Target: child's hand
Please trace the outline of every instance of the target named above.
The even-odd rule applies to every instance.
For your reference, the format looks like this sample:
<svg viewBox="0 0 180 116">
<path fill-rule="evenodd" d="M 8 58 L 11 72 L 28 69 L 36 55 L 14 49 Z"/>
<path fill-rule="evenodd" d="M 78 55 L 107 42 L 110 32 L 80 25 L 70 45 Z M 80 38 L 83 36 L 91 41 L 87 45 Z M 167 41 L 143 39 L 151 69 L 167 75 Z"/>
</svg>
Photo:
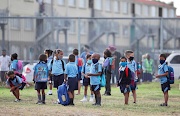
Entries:
<svg viewBox="0 0 180 116">
<path fill-rule="evenodd" d="M 15 90 L 15 88 L 13 86 L 10 91 L 11 92 Z"/>
<path fill-rule="evenodd" d="M 91 78 L 89 76 L 85 75 L 85 78 Z"/>
<path fill-rule="evenodd" d="M 154 77 L 158 78 L 161 76 L 157 75 Z"/>
<path fill-rule="evenodd" d="M 67 80 L 65 78 L 64 82 L 66 85 Z"/>
<path fill-rule="evenodd" d="M 129 85 L 126 85 L 127 88 L 129 88 Z"/>
<path fill-rule="evenodd" d="M 87 73 L 87 76 L 92 76 L 92 74 L 91 73 Z"/>
<path fill-rule="evenodd" d="M 138 77 L 135 77 L 135 80 L 138 80 Z"/>
</svg>

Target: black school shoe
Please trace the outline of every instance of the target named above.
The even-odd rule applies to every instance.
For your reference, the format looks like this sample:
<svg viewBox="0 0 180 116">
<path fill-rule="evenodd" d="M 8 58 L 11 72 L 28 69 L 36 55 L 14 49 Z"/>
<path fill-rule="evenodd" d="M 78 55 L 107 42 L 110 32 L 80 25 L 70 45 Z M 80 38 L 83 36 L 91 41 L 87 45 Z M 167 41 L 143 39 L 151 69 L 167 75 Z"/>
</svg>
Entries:
<svg viewBox="0 0 180 116">
<path fill-rule="evenodd" d="M 103 94 L 103 96 L 111 96 L 111 94 L 110 93 L 107 93 Z"/>
<path fill-rule="evenodd" d="M 73 98 L 70 98 L 70 103 L 69 104 L 70 106 L 74 106 L 75 104 L 73 102 Z"/>
<path fill-rule="evenodd" d="M 42 101 L 38 101 L 39 102 L 35 103 L 39 105 L 42 104 Z"/>
<path fill-rule="evenodd" d="M 164 103 L 162 104 L 159 105 L 161 106 L 169 106 Z"/>
<path fill-rule="evenodd" d="M 45 105 L 46 104 L 45 101 L 41 101 L 43 102 L 41 103 Z"/>
</svg>

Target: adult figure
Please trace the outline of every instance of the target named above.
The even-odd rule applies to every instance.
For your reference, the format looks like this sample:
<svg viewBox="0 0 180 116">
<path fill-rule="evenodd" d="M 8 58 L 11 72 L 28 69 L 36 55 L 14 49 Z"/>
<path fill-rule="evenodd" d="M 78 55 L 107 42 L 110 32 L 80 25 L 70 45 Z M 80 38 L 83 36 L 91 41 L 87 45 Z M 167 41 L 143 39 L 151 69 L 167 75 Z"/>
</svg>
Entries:
<svg viewBox="0 0 180 116">
<path fill-rule="evenodd" d="M 86 56 L 87 54 L 91 54 L 91 55 L 95 52 L 88 50 L 91 48 L 87 45 L 84 45 L 84 51 L 81 55 L 81 59 L 82 57 L 85 64 L 86 64 L 87 60 L 86 62 Z"/>
<path fill-rule="evenodd" d="M 152 82 L 152 76 L 154 73 L 154 63 L 153 59 L 151 59 L 149 54 L 146 54 L 146 60 L 145 58 L 142 64 L 143 68 L 143 82 L 150 81 L 148 82 Z"/>
<path fill-rule="evenodd" d="M 114 77 L 116 74 L 116 80 L 117 80 L 119 75 L 118 68 L 119 70 L 119 65 L 121 54 L 120 52 L 116 51 L 116 47 L 112 46 L 109 46 L 108 48 L 111 52 L 112 53 L 112 57 L 116 58 L 115 59 L 115 70 L 113 75 L 112 73 L 112 83 L 116 83 L 114 81 Z"/>
<path fill-rule="evenodd" d="M 2 50 L 2 56 L 0 56 L 0 66 L 1 64 L 0 70 L 1 76 L 0 74 L 1 78 L 1 81 L 4 82 L 8 79 L 5 77 L 5 74 L 8 70 L 9 72 L 9 67 L 11 60 L 10 56 L 7 56 L 6 54 L 6 50 Z"/>
</svg>

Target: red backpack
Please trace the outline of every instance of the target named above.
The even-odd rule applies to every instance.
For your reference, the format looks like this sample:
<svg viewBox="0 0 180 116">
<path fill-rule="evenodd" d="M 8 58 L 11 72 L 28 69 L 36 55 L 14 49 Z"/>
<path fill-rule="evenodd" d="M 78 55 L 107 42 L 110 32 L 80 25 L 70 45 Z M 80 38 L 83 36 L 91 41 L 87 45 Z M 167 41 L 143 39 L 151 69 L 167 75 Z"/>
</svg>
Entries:
<svg viewBox="0 0 180 116">
<path fill-rule="evenodd" d="M 78 70 L 81 74 L 82 66 L 83 68 L 83 63 L 82 58 L 77 58 L 79 57 L 75 58 L 78 59 Z"/>
</svg>

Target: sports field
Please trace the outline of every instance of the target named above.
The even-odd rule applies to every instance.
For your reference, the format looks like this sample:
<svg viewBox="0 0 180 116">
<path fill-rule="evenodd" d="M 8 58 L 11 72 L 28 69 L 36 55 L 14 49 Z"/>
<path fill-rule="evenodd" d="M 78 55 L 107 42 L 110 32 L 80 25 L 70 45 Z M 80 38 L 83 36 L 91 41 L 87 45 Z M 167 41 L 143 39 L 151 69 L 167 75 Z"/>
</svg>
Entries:
<svg viewBox="0 0 180 116">
<path fill-rule="evenodd" d="M 92 103 L 89 102 L 83 103 L 79 101 L 83 98 L 83 90 L 81 90 L 81 95 L 77 96 L 75 96 L 75 106 L 64 106 L 57 104 L 52 104 L 57 100 L 57 96 L 56 89 L 53 89 L 53 91 L 54 95 L 50 96 L 46 96 L 46 105 L 36 105 L 37 99 L 36 90 L 35 92 L 34 87 L 29 88 L 24 90 L 20 92 L 20 97 L 22 100 L 21 102 L 17 103 L 14 102 L 15 98 L 9 91 L 10 90 L 1 86 L 0 87 L 0 114 L 1 116 L 26 115 L 39 115 L 37 116 L 45 115 L 49 115 L 56 116 L 54 115 L 64 116 L 62 115 L 69 116 L 123 116 L 127 116 L 138 115 L 136 116 L 145 115 L 173 115 L 180 116 L 180 93 L 179 86 L 180 80 L 175 82 L 175 84 L 171 85 L 171 90 L 169 93 L 169 100 L 168 107 L 162 107 L 158 105 L 164 102 L 163 98 L 163 94 L 160 87 L 160 83 L 149 83 L 138 85 L 137 96 L 137 104 L 133 104 L 133 98 L 134 97 L 130 96 L 129 105 L 125 106 L 124 103 L 124 98 L 122 93 L 121 95 L 119 88 L 113 87 L 112 88 L 112 96 L 102 96 L 102 107 L 92 106 Z M 101 95 L 104 91 L 104 88 L 101 89 Z M 88 92 L 88 99 L 90 96 L 90 92 Z M 47 89 L 46 92 L 48 91 Z"/>
</svg>

